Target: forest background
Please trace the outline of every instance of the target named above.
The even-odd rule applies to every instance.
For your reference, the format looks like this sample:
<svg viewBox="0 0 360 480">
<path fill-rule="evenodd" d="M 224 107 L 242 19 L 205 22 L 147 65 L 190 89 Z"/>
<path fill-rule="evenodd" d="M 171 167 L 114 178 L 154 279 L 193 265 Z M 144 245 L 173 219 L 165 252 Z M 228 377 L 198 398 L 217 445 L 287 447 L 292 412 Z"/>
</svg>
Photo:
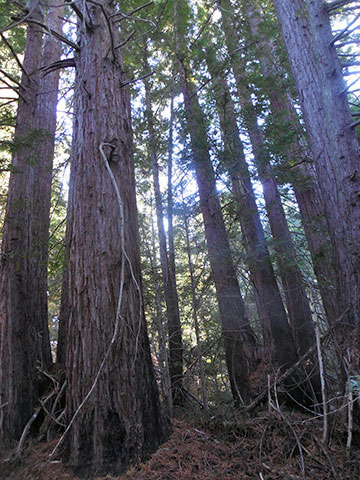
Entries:
<svg viewBox="0 0 360 480">
<path fill-rule="evenodd" d="M 91 0 L 82 2 L 1 2 L 1 118 L 0 208 L 1 236 L 0 438 L 6 450 L 6 467 L 19 459 L 29 437 L 57 438 L 50 459 L 59 454 L 80 475 L 119 474 L 151 453 L 170 435 L 166 417 L 190 411 L 207 421 L 216 418 L 226 431 L 235 431 L 266 402 L 269 420 L 275 414 L 285 423 L 283 408 L 300 411 L 317 425 L 330 474 L 338 475 L 329 455 L 332 447 L 346 451 L 349 471 L 354 472 L 359 430 L 359 197 L 359 7 L 356 1 L 245 1 L 189 2 L 185 1 L 121 2 Z M 301 476 L 305 475 L 304 453 L 294 429 Z M 153 377 L 146 327 L 155 373 Z"/>
</svg>

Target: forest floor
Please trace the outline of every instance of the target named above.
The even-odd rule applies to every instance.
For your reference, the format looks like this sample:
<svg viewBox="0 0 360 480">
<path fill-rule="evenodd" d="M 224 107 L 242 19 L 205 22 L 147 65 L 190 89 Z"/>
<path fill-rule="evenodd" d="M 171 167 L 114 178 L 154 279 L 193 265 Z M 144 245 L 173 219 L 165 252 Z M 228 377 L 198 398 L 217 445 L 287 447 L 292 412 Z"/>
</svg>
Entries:
<svg viewBox="0 0 360 480">
<path fill-rule="evenodd" d="M 192 480 L 217 479 L 221 480 L 256 479 L 262 480 L 319 479 L 356 480 L 360 478 L 360 450 L 355 447 L 346 452 L 346 431 L 338 425 L 332 425 L 331 440 L 325 448 L 321 442 L 322 424 L 316 418 L 309 421 L 309 417 L 298 412 L 283 412 L 278 413 L 265 411 L 258 412 L 256 417 L 243 418 L 234 414 L 222 414 L 209 417 L 175 418 L 172 422 L 173 430 L 171 436 L 147 462 L 119 477 L 107 476 L 97 480 Z M 38 443 L 27 448 L 20 465 L 5 479 L 12 480 L 78 480 L 58 459 L 47 464 L 47 459 L 58 439 L 45 443 Z"/>
</svg>

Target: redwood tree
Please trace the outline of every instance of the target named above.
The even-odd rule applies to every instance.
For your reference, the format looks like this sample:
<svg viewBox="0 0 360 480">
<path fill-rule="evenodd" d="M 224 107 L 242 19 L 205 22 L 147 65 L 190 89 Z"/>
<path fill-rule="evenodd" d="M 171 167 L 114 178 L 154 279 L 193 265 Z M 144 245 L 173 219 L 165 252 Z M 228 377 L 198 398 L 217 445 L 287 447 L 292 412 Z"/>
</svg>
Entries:
<svg viewBox="0 0 360 480">
<path fill-rule="evenodd" d="M 43 31 L 35 22 L 43 22 L 42 8 L 36 0 L 30 4 L 21 86 L 14 141 L 14 148 L 3 234 L 0 273 L 0 401 L 2 408 L 0 414 L 0 439 L 5 443 L 17 439 L 32 414 L 42 388 L 44 377 L 40 370 L 48 371 L 52 364 L 49 340 L 47 306 L 47 270 L 50 199 L 56 116 L 58 73 L 51 73 L 42 79 L 38 70 L 40 66 L 59 59 L 61 47 L 52 36 L 47 35 L 43 50 Z M 50 10 L 48 18 L 49 26 L 58 32 L 61 27 L 60 11 Z"/>
<path fill-rule="evenodd" d="M 129 94 L 123 86 L 124 77 L 120 51 L 117 47 L 121 42 L 116 22 L 114 1 L 101 0 L 93 3 L 88 2 L 81 14 L 83 21 L 79 22 L 78 37 L 81 46 L 75 57 L 76 72 L 73 139 L 71 160 L 70 197 L 70 236 L 69 240 L 66 373 L 67 377 L 67 401 L 66 412 L 69 432 L 65 435 L 67 460 L 80 474 L 89 476 L 124 472 L 131 463 L 146 458 L 167 436 L 168 426 L 160 408 L 158 392 L 153 371 L 143 309 L 140 269 L 139 242 L 133 166 Z"/>
</svg>

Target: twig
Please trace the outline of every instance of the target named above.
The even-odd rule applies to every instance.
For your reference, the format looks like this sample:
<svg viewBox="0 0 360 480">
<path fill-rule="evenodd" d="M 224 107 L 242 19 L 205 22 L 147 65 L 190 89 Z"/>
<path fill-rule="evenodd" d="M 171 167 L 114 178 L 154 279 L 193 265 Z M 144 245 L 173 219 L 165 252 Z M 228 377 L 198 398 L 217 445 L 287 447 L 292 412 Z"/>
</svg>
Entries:
<svg viewBox="0 0 360 480">
<path fill-rule="evenodd" d="M 291 430 L 292 431 L 296 441 L 299 451 L 301 470 L 302 476 L 304 480 L 306 479 L 305 474 L 305 466 L 303 454 L 303 451 L 301 443 L 297 434 L 291 423 L 279 408 L 277 408 L 271 401 L 271 406 L 281 417 Z"/>
<path fill-rule="evenodd" d="M 328 461 L 329 464 L 332 472 L 335 479 L 336 480 L 338 479 L 338 475 L 332 461 L 330 456 L 323 444 L 317 437 L 316 435 L 313 435 L 313 437 L 323 452 Z"/>
<path fill-rule="evenodd" d="M 352 391 L 350 382 L 348 382 L 348 386 L 349 390 L 348 395 L 348 424 L 347 441 L 346 445 L 347 453 L 349 454 L 352 442 L 353 430 L 353 402 L 354 404 L 353 397 L 353 391 Z"/>
<path fill-rule="evenodd" d="M 321 346 L 319 326 L 319 321 L 315 306 L 314 307 L 315 323 L 315 327 L 316 343 L 320 377 L 322 398 L 323 410 L 323 430 L 322 441 L 325 446 L 328 442 L 328 407 L 326 391 L 326 387 L 324 371 L 323 359 L 322 355 Z"/>
</svg>

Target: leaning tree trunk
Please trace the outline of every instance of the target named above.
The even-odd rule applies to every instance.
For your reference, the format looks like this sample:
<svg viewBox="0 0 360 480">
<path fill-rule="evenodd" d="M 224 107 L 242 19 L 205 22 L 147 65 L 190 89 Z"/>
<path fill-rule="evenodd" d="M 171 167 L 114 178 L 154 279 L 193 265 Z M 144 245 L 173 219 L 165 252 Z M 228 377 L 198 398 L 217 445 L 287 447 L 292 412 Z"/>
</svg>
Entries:
<svg viewBox="0 0 360 480">
<path fill-rule="evenodd" d="M 184 400 L 183 383 L 183 354 L 182 335 L 178 302 L 178 298 L 176 287 L 175 270 L 170 271 L 169 262 L 164 225 L 162 196 L 160 188 L 159 169 L 156 146 L 156 140 L 152 107 L 150 85 L 148 78 L 144 80 L 145 87 L 146 115 L 149 137 L 148 143 L 152 166 L 153 182 L 154 190 L 158 232 L 160 252 L 160 259 L 166 306 L 169 341 L 169 362 L 172 396 L 173 404 L 183 404 Z M 148 67 L 147 62 L 145 58 L 145 66 Z"/>
<path fill-rule="evenodd" d="M 312 321 L 311 312 L 300 270 L 297 264 L 293 245 L 277 186 L 267 157 L 262 133 L 257 123 L 257 117 L 247 82 L 244 62 L 238 47 L 238 41 L 236 32 L 233 26 L 231 13 L 232 9 L 229 0 L 217 0 L 222 10 L 222 22 L 226 43 L 231 59 L 231 63 L 236 81 L 237 91 L 242 112 L 243 119 L 250 138 L 255 162 L 263 190 L 266 209 L 274 241 L 274 245 L 277 255 L 277 261 L 285 295 L 286 304 L 290 321 L 294 334 L 294 338 L 298 351 L 302 352 L 314 343 L 314 329 Z"/>
<path fill-rule="evenodd" d="M 290 63 L 298 92 L 322 195 L 325 200 L 326 215 L 336 258 L 336 267 L 338 274 L 339 303 L 342 312 L 351 307 L 350 320 L 356 326 L 360 343 L 360 181 L 358 170 L 359 158 L 359 148 L 352 122 L 347 96 L 340 63 L 337 57 L 326 4 L 323 0 L 274 0 Z"/>
<path fill-rule="evenodd" d="M 71 233 L 68 270 L 69 291 L 68 300 L 67 387 L 67 402 L 66 413 L 69 430 L 66 437 L 66 456 L 69 464 L 81 475 L 88 476 L 123 473 L 131 464 L 147 458 L 167 436 L 168 424 L 161 411 L 151 359 L 143 308 L 133 164 L 129 96 L 121 84 L 124 79 L 119 49 L 113 48 L 120 43 L 119 33 L 114 18 L 115 9 L 111 0 L 104 0 L 88 5 L 78 32 L 81 48 L 75 56 L 76 72 L 73 143 L 71 173 Z"/>
<path fill-rule="evenodd" d="M 296 362 L 297 358 L 291 330 L 283 304 L 275 276 L 265 238 L 245 157 L 239 131 L 237 125 L 235 110 L 225 78 L 219 80 L 219 71 L 210 51 L 207 56 L 209 69 L 212 77 L 213 86 L 224 144 L 224 162 L 231 178 L 234 196 L 238 206 L 238 212 L 250 274 L 250 278 L 254 286 L 256 303 L 262 325 L 265 347 L 271 347 L 271 357 L 277 365 L 288 367 Z"/>
<path fill-rule="evenodd" d="M 49 36 L 46 41 L 44 55 L 42 60 L 43 35 L 40 27 L 33 23 L 28 23 L 23 68 L 25 72 L 22 77 L 16 124 L 12 165 L 3 234 L 0 273 L 0 401 L 0 440 L 5 443 L 17 439 L 32 414 L 45 380 L 39 370 L 49 370 L 52 364 L 49 339 L 47 301 L 47 270 L 50 198 L 55 126 L 56 122 L 57 74 L 41 80 L 38 70 L 41 64 L 52 60 L 52 55 L 59 56 L 59 47 Z M 32 2 L 31 20 L 42 22 L 43 18 L 38 2 Z M 53 11 L 49 19 L 59 25 L 56 15 Z"/>
<path fill-rule="evenodd" d="M 285 136 L 283 151 L 289 166 L 288 178 L 292 184 L 299 209 L 309 249 L 323 304 L 329 323 L 333 324 L 340 315 L 339 305 L 336 299 L 337 276 L 334 267 L 334 262 L 328 227 L 324 214 L 325 210 L 315 175 L 312 163 L 312 156 L 307 144 L 302 127 L 289 93 L 279 79 L 284 76 L 275 49 L 272 39 L 266 38 L 261 27 L 262 18 L 252 0 L 243 3 L 252 34 L 258 45 L 258 54 L 263 78 L 267 80 L 266 85 L 266 92 L 269 98 L 274 124 L 274 136 L 280 138 Z"/>
</svg>

